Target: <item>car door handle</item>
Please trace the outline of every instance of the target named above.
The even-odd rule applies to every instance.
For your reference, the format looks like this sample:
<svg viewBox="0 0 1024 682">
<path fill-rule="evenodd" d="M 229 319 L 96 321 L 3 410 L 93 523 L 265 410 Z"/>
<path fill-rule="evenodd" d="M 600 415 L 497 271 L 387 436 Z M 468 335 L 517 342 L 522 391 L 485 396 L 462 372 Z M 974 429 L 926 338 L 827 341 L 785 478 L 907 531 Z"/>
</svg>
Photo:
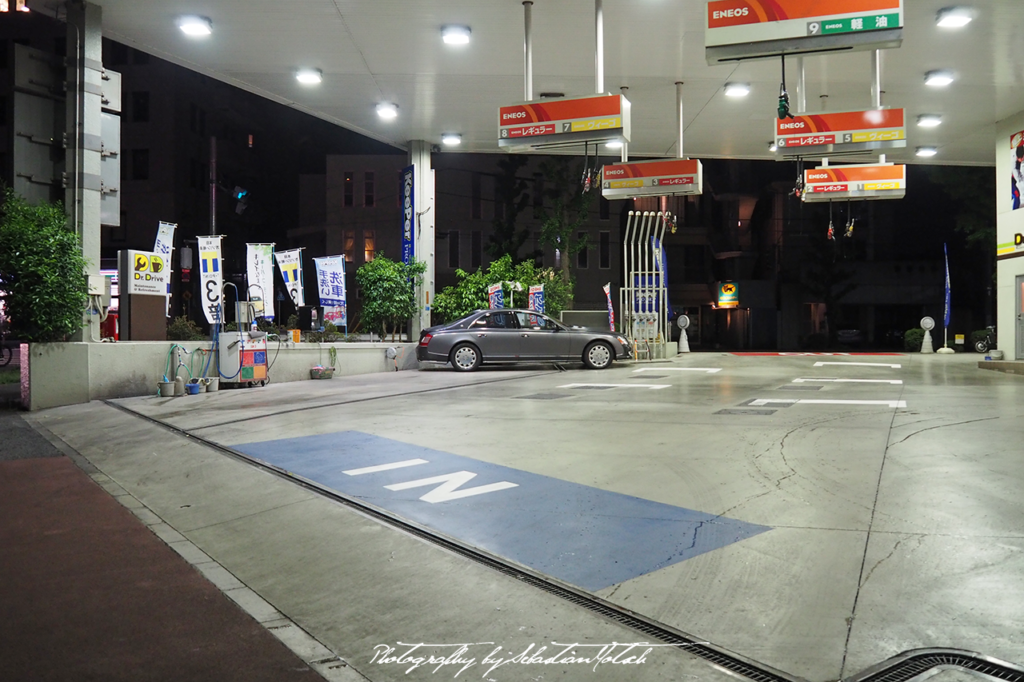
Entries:
<svg viewBox="0 0 1024 682">
<path fill-rule="evenodd" d="M 520 335 L 524 338 L 529 338 L 529 334 L 524 333 Z"/>
<path fill-rule="evenodd" d="M 486 336 L 486 333 L 477 333 L 477 337 L 480 338 L 482 338 Z"/>
</svg>

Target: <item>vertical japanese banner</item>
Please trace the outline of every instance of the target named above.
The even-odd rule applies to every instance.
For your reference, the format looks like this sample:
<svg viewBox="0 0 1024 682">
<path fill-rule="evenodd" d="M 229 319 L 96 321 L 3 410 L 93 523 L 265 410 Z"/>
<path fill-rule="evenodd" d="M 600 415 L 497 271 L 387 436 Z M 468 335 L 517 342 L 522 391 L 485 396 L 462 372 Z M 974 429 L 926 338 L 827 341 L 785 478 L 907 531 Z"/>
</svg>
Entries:
<svg viewBox="0 0 1024 682">
<path fill-rule="evenodd" d="M 503 283 L 499 283 L 488 286 L 488 300 L 490 309 L 499 309 L 504 307 Z"/>
<path fill-rule="evenodd" d="M 313 258 L 318 282 L 319 304 L 324 307 L 324 322 L 331 322 L 336 326 L 343 326 L 347 328 L 347 315 L 345 273 L 345 259 L 343 255 L 329 257 Z"/>
<path fill-rule="evenodd" d="M 202 306 L 207 320 L 211 324 L 220 324 L 223 320 L 223 275 L 221 269 L 221 236 L 197 237 L 200 263 L 200 274 Z"/>
<path fill-rule="evenodd" d="M 528 294 L 528 300 L 529 310 L 543 313 L 545 309 L 544 287 L 542 283 L 541 285 L 533 285 L 529 287 Z"/>
<path fill-rule="evenodd" d="M 611 331 L 615 331 L 615 322 L 614 309 L 611 296 L 611 282 L 603 286 L 603 290 L 606 295 L 608 312 L 609 322 Z"/>
<path fill-rule="evenodd" d="M 402 261 L 408 265 L 414 257 L 415 241 L 415 218 L 416 220 L 414 193 L 414 166 L 409 166 L 402 170 Z"/>
<path fill-rule="evenodd" d="M 287 290 L 291 299 L 297 308 L 305 305 L 303 283 L 303 275 L 301 259 L 301 248 L 282 252 L 275 252 L 274 256 L 281 273 Z"/>
<path fill-rule="evenodd" d="M 153 252 L 163 259 L 167 269 L 167 279 L 166 316 L 171 317 L 170 303 L 171 299 L 171 280 L 170 276 L 171 272 L 170 268 L 174 241 L 174 234 L 177 224 L 160 221 L 158 224 L 158 229 L 153 250 Z"/>
<path fill-rule="evenodd" d="M 263 306 L 255 305 L 256 317 L 261 316 L 268 320 L 274 320 L 273 279 L 273 264 L 274 244 L 255 244 L 249 243 L 247 247 L 247 299 L 252 302 L 261 301 Z"/>
</svg>

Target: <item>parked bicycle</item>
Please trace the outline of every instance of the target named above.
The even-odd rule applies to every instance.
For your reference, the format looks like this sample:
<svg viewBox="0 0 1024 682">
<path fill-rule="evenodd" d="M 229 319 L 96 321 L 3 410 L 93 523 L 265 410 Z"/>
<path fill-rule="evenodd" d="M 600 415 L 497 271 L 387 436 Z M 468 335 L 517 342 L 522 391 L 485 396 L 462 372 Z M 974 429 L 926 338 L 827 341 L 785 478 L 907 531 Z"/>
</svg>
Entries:
<svg viewBox="0 0 1024 682">
<path fill-rule="evenodd" d="M 987 333 L 984 337 L 977 340 L 974 345 L 976 352 L 981 353 L 986 353 L 991 349 L 996 347 L 996 330 L 995 326 L 988 326 L 986 329 Z"/>
</svg>

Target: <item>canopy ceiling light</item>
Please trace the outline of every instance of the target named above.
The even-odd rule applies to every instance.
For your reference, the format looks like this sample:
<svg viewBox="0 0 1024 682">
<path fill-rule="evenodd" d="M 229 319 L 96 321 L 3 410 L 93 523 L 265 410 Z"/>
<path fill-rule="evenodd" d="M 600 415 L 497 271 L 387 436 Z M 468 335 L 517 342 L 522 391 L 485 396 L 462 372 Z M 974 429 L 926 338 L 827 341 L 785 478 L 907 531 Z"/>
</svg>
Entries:
<svg viewBox="0 0 1024 682">
<path fill-rule="evenodd" d="M 322 70 L 317 68 L 301 68 L 296 73 L 296 78 L 299 83 L 310 85 L 321 84 L 323 76 Z"/>
<path fill-rule="evenodd" d="M 942 117 L 940 115 L 924 114 L 917 117 L 918 126 L 923 127 L 930 128 L 939 126 L 942 121 Z"/>
<path fill-rule="evenodd" d="M 935 87 L 946 87 L 956 79 L 952 71 L 944 70 L 935 70 L 926 73 L 925 82 L 927 85 Z"/>
<path fill-rule="evenodd" d="M 442 135 L 442 143 L 446 146 L 458 146 L 461 142 L 461 135 L 457 133 L 446 133 Z"/>
<path fill-rule="evenodd" d="M 377 113 L 380 118 L 386 120 L 392 120 L 398 117 L 398 105 L 387 102 L 382 102 L 377 105 L 376 108 Z"/>
<path fill-rule="evenodd" d="M 611 140 L 605 143 L 605 147 L 611 149 L 621 149 L 624 143 L 620 140 Z"/>
<path fill-rule="evenodd" d="M 442 27 L 442 38 L 445 43 L 451 45 L 464 45 L 470 42 L 471 31 L 470 27 L 462 25 L 449 25 Z"/>
<path fill-rule="evenodd" d="M 926 146 L 922 146 L 916 148 L 916 156 L 921 157 L 932 157 L 936 155 L 938 151 L 937 147 Z"/>
<path fill-rule="evenodd" d="M 744 97 L 748 95 L 750 91 L 750 85 L 746 83 L 726 83 L 724 93 L 726 96 L 733 97 Z"/>
<path fill-rule="evenodd" d="M 209 36 L 212 32 L 212 23 L 209 18 L 200 16 L 184 16 L 179 18 L 178 23 L 179 28 L 187 35 L 191 37 L 202 37 Z"/>
<path fill-rule="evenodd" d="M 777 151 L 777 144 L 774 142 L 769 142 L 768 144 L 768 148 L 770 152 L 774 152 L 773 153 Z"/>
<path fill-rule="evenodd" d="M 937 26 L 947 28 L 960 28 L 965 26 L 973 20 L 974 16 L 974 12 L 973 8 L 963 7 L 948 7 L 940 10 L 937 15 Z"/>
</svg>

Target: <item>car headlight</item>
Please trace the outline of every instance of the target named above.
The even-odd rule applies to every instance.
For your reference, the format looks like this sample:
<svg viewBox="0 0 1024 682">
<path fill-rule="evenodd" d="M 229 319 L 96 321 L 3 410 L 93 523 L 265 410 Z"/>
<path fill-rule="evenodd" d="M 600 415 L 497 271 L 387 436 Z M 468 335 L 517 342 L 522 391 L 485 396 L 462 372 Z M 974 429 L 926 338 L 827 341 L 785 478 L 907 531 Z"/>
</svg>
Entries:
<svg viewBox="0 0 1024 682">
<path fill-rule="evenodd" d="M 621 336 L 618 336 L 617 339 L 623 346 L 629 347 L 629 343 L 627 339 Z"/>
</svg>

